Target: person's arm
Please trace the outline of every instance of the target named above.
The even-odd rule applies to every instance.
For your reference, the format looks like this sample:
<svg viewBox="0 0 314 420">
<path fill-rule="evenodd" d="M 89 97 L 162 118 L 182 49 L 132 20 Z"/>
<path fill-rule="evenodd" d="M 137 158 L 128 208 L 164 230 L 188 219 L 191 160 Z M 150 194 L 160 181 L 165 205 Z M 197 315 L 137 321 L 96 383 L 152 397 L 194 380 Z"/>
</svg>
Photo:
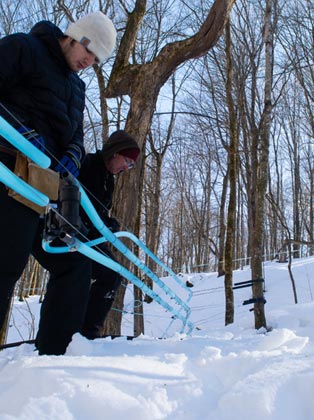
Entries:
<svg viewBox="0 0 314 420">
<path fill-rule="evenodd" d="M 11 87 L 22 82 L 22 79 L 29 73 L 32 66 L 32 50 L 27 40 L 26 35 L 22 34 L 16 34 L 0 39 L 0 54 L 1 58 L 0 63 L 0 95 L 8 92 Z"/>
<path fill-rule="evenodd" d="M 16 112 L 11 106 L 7 111 L 6 104 L 14 102 L 14 92 L 21 86 L 25 85 L 27 82 L 27 77 L 31 77 L 34 65 L 34 52 L 25 34 L 16 34 L 0 39 L 0 105 L 0 113 L 7 121 L 17 127 L 17 121 L 12 117 L 11 112 Z M 21 116 L 17 115 L 15 116 L 18 118 Z"/>
<path fill-rule="evenodd" d="M 109 216 L 109 213 L 112 206 L 112 202 L 114 187 L 114 176 L 108 173 L 105 169 L 103 160 L 99 151 L 95 153 L 87 154 L 78 179 L 85 188 L 88 195 L 99 216 L 109 229 L 110 228 L 113 232 L 117 232 L 120 228 L 119 223 L 115 218 Z M 84 211 L 82 215 L 85 226 L 89 226 L 89 235 L 94 238 L 99 236 L 99 231 L 92 227 Z"/>
<path fill-rule="evenodd" d="M 103 200 L 102 214 L 101 217 L 103 221 L 110 230 L 114 233 L 114 232 L 118 232 L 120 229 L 120 224 L 117 219 L 111 216 L 109 216 L 111 208 L 112 208 L 113 201 L 114 183 L 114 176 L 110 174 L 106 181 Z"/>
<path fill-rule="evenodd" d="M 74 177 L 78 176 L 85 153 L 84 147 L 79 145 L 71 142 L 68 146 L 66 151 L 57 164 L 54 169 L 56 171 L 62 174 L 71 173 Z"/>
<path fill-rule="evenodd" d="M 67 149 L 54 169 L 58 172 L 63 173 L 69 172 L 75 177 L 79 176 L 79 172 L 86 153 L 83 143 L 84 134 L 83 131 L 83 115 L 84 109 L 82 109 L 81 114 L 81 119 L 75 132 L 70 142 L 67 147 Z M 79 86 L 77 87 L 81 90 L 81 94 L 83 98 L 83 103 L 85 103 L 85 84 L 77 77 L 76 82 Z"/>
</svg>

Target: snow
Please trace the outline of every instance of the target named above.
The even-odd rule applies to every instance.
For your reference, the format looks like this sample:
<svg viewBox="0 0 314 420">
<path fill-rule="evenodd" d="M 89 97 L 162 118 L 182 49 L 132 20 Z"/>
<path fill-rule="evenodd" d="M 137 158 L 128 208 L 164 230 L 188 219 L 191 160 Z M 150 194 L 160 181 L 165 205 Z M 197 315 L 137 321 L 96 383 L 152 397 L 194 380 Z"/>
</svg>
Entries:
<svg viewBox="0 0 314 420">
<path fill-rule="evenodd" d="M 312 395 L 314 387 L 314 256 L 294 261 L 292 266 L 299 303 L 295 304 L 286 263 L 270 262 L 264 264 L 265 281 L 266 319 L 271 331 L 254 329 L 254 315 L 250 310 L 253 305 L 242 305 L 243 301 L 251 297 L 251 288 L 235 290 L 235 319 L 232 325 L 224 326 L 224 301 L 223 278 L 217 278 L 216 272 L 180 276 L 183 281 L 189 280 L 194 284 L 190 318 L 196 327 L 189 336 L 180 332 L 180 323 L 172 325 L 167 338 L 160 338 L 172 318 L 157 303 L 145 304 L 145 334 L 133 340 L 108 338 L 90 341 L 76 333 L 64 356 L 38 356 L 33 345 L 27 344 L 0 351 L 0 420 L 20 419 L 25 420 L 73 420 L 110 420 L 126 416 L 128 420 L 155 419 L 188 420 L 267 420 L 308 420 L 314 418 L 314 399 Z M 27 303 L 15 302 L 8 342 L 30 338 L 36 328 L 40 306 L 38 296 L 27 298 Z M 246 268 L 234 272 L 234 282 L 250 280 L 250 270 Z M 132 334 L 132 315 L 125 315 L 123 319 L 123 333 Z M 132 307 L 132 287 L 128 285 L 126 309 Z M 164 278 L 165 283 L 170 283 L 170 278 Z"/>
</svg>

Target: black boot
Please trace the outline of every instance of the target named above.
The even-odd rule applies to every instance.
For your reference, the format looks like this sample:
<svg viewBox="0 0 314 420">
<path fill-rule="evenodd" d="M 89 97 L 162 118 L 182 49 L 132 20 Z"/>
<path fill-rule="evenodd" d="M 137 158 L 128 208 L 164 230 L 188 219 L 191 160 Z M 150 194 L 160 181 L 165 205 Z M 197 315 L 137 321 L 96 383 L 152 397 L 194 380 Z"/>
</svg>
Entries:
<svg viewBox="0 0 314 420">
<path fill-rule="evenodd" d="M 104 323 L 108 313 L 112 306 L 114 300 L 112 296 L 115 293 L 109 292 L 104 296 L 99 296 L 95 294 L 91 294 L 89 301 L 84 323 L 82 330 L 82 335 L 89 339 L 94 339 L 99 338 L 104 336 Z"/>
</svg>

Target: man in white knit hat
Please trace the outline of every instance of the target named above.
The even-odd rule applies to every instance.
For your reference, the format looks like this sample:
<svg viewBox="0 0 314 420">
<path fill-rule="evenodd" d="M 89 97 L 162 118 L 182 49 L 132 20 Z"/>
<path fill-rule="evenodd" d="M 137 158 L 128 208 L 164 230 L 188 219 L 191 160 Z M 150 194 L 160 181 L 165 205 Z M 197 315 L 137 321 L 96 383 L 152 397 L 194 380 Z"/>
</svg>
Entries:
<svg viewBox="0 0 314 420">
<path fill-rule="evenodd" d="M 85 154 L 83 143 L 83 115 L 85 104 L 85 85 L 78 75 L 79 71 L 108 58 L 113 51 L 116 40 L 116 31 L 110 19 L 100 11 L 87 15 L 70 25 L 64 33 L 50 21 L 40 21 L 27 33 L 16 33 L 0 39 L 0 115 L 6 119 L 31 142 L 52 158 L 51 169 L 77 177 Z M 31 253 L 40 219 L 37 212 L 9 196 L 6 186 L 0 182 L 0 332 L 4 324 L 15 285 L 21 275 Z M 73 257 L 68 259 L 56 274 L 58 280 L 50 278 L 48 291 L 45 297 L 48 311 L 58 311 L 63 317 L 64 323 L 56 328 L 52 325 L 45 325 L 43 336 L 51 339 L 49 346 L 39 346 L 40 354 L 63 354 L 71 338 L 72 334 L 80 330 L 84 315 L 84 309 L 81 304 L 89 290 L 90 278 L 85 266 L 90 263 L 74 253 Z M 10 169 L 14 170 L 17 153 L 16 149 L 0 136 L 0 161 Z M 77 300 L 71 304 L 58 304 L 58 295 L 71 295 L 74 285 L 62 279 L 70 271 L 77 280 L 75 286 Z"/>
<path fill-rule="evenodd" d="M 66 35 L 76 41 L 88 51 L 94 54 L 95 58 L 98 62 L 102 62 L 110 56 L 114 48 L 116 40 L 116 31 L 112 22 L 106 15 L 99 11 L 99 12 L 89 14 L 75 22 L 71 24 L 65 32 Z"/>
</svg>

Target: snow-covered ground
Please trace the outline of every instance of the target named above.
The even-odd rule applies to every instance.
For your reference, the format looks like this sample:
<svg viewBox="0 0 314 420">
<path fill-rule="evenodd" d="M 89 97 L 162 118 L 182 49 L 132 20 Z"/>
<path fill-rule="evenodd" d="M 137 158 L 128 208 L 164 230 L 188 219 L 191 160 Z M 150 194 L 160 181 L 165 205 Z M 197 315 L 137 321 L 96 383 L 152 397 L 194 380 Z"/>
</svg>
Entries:
<svg viewBox="0 0 314 420">
<path fill-rule="evenodd" d="M 265 264 L 265 313 L 270 332 L 254 330 L 254 316 L 250 309 L 252 305 L 242 305 L 243 301 L 251 297 L 251 288 L 235 290 L 235 323 L 224 327 L 224 299 L 223 278 L 217 278 L 215 273 L 180 276 L 184 282 L 188 280 L 194 284 L 190 305 L 192 310 L 190 319 L 195 326 L 190 337 L 179 332 L 183 324 L 176 321 L 169 326 L 171 315 L 154 302 L 144 307 L 145 319 L 145 335 L 132 340 L 121 338 L 89 341 L 78 334 L 74 336 L 65 356 L 38 356 L 33 346 L 26 344 L 0 352 L 0 420 L 22 419 L 27 420 L 91 420 L 110 420 L 125 416 L 129 420 L 165 419 L 178 420 L 267 420 L 309 420 L 314 418 L 314 301 L 314 257 L 293 261 L 293 267 L 299 304 L 295 304 L 286 264 L 271 262 Z M 8 342 L 31 338 L 36 329 L 40 305 L 36 296 L 28 299 L 26 303 L 15 302 Z M 234 282 L 250 280 L 249 269 L 234 272 Z M 132 315 L 125 314 L 122 332 L 132 334 Z M 125 311 L 132 310 L 132 287 L 128 285 Z M 164 278 L 165 283 L 170 284 L 172 279 Z"/>
</svg>

